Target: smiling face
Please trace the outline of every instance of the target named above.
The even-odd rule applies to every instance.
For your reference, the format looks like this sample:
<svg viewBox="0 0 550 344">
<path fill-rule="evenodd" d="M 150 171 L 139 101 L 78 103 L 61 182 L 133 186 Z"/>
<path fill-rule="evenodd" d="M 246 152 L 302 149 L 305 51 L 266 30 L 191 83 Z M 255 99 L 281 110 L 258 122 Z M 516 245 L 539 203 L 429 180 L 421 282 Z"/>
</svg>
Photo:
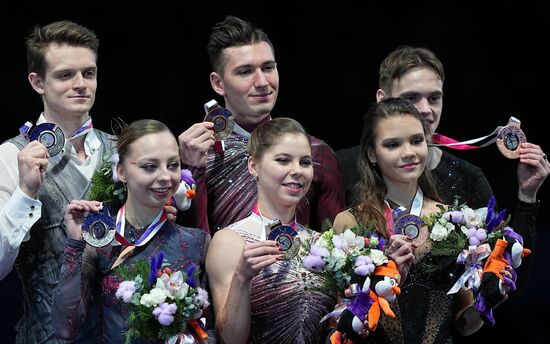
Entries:
<svg viewBox="0 0 550 344">
<path fill-rule="evenodd" d="M 127 207 L 131 208 L 132 214 L 145 214 L 153 216 L 161 210 L 166 202 L 177 191 L 181 178 L 179 151 L 175 137 L 168 131 L 162 131 L 157 133 L 146 134 L 130 144 L 128 152 L 121 164 L 117 165 L 117 172 L 121 181 L 127 183 Z"/>
<path fill-rule="evenodd" d="M 306 135 L 299 133 L 281 135 L 263 154 L 257 161 L 250 157 L 249 160 L 249 170 L 251 174 L 257 178 L 258 192 L 258 198 L 260 203 L 265 204 L 269 203 L 268 208 L 295 207 L 304 196 L 309 189 L 313 176 L 313 169 L 310 144 Z"/>
<path fill-rule="evenodd" d="M 251 45 L 238 45 L 225 48 L 222 53 L 223 65 L 221 75 L 215 72 L 211 73 L 211 84 L 215 91 L 225 99 L 225 106 L 235 117 L 238 123 L 245 124 L 258 124 L 270 113 L 274 106 L 278 95 L 279 77 L 274 55 L 272 48 L 267 42 L 262 41 Z"/>
<path fill-rule="evenodd" d="M 422 124 L 418 119 L 410 115 L 406 114 L 402 115 L 389 117 L 379 120 L 376 126 L 375 131 L 374 149 L 369 152 L 369 161 L 377 163 L 386 184 L 399 185 L 416 183 L 424 170 L 426 163 L 428 152 L 427 144 Z"/>
<path fill-rule="evenodd" d="M 33 73 L 29 73 L 29 80 L 36 92 L 42 95 L 45 116 L 49 118 L 63 118 L 80 117 L 87 115 L 94 103 L 97 85 L 97 73 L 96 56 L 91 49 L 63 44 L 51 43 L 45 55 L 47 67 L 43 76 Z"/>
</svg>

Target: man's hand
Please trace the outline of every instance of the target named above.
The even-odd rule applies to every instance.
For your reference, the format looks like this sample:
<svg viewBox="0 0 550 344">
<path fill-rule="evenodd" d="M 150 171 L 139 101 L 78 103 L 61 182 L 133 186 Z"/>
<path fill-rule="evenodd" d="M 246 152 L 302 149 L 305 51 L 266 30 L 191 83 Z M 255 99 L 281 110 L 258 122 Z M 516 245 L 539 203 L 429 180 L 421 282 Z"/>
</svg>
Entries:
<svg viewBox="0 0 550 344">
<path fill-rule="evenodd" d="M 181 134 L 178 138 L 180 146 L 180 155 L 182 163 L 188 166 L 197 167 L 204 167 L 206 164 L 208 150 L 214 145 L 215 141 L 213 128 L 214 124 L 211 122 L 203 122 L 201 123 L 196 123 Z"/>
<path fill-rule="evenodd" d="M 45 146 L 37 141 L 32 141 L 23 148 L 17 155 L 19 175 L 19 186 L 22 191 L 30 197 L 35 198 L 37 193 L 44 178 L 48 163 L 49 154 Z"/>
</svg>

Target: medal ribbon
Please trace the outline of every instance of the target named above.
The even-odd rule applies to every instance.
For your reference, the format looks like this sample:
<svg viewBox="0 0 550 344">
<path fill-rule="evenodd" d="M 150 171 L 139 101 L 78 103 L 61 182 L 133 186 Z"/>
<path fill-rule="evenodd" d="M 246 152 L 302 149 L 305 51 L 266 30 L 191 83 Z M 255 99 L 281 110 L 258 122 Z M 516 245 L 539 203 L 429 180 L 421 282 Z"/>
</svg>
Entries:
<svg viewBox="0 0 550 344">
<path fill-rule="evenodd" d="M 452 149 L 461 150 L 467 150 L 476 149 L 488 146 L 496 141 L 498 134 L 503 127 L 499 125 L 491 134 L 481 137 L 474 139 L 459 142 L 459 141 L 437 133 L 434 133 L 432 137 L 432 144 L 429 146 L 434 146 L 438 147 L 441 146 L 448 147 Z M 484 144 L 475 145 L 480 142 L 485 140 L 488 139 Z"/>
<path fill-rule="evenodd" d="M 259 204 L 258 203 L 253 207 L 252 212 L 253 213 L 257 215 L 261 218 L 263 229 L 260 236 L 260 241 L 265 241 L 267 237 L 267 227 L 279 221 L 278 219 L 272 220 L 265 218 L 265 220 L 259 208 Z M 295 213 L 295 218 L 293 223 L 289 226 L 295 230 L 296 230 L 296 215 Z M 267 225 L 263 223 L 267 221 Z"/>
<path fill-rule="evenodd" d="M 407 209 L 401 206 L 396 209 L 392 211 L 390 206 L 387 200 L 385 200 L 386 208 L 384 212 L 387 222 L 390 236 L 393 234 L 393 229 L 395 220 L 403 213 L 407 211 Z M 420 216 L 423 204 L 423 193 L 420 187 L 417 187 L 417 191 L 414 198 L 409 212 L 411 215 Z"/>
<path fill-rule="evenodd" d="M 19 128 L 19 132 L 25 137 L 28 142 L 29 140 L 29 132 L 33 125 L 33 123 L 29 121 L 27 121 Z"/>
<path fill-rule="evenodd" d="M 125 246 L 142 246 L 149 242 L 160 229 L 167 220 L 167 213 L 164 208 L 160 211 L 152 222 L 136 243 L 134 244 L 129 243 L 124 237 L 125 223 L 125 205 L 123 205 L 119 211 L 117 215 L 116 222 L 116 235 L 115 233 L 116 240 Z"/>
<path fill-rule="evenodd" d="M 204 104 L 204 107 L 205 113 L 208 117 L 208 115 L 212 110 L 220 107 L 218 103 L 213 99 L 208 102 Z M 225 150 L 225 145 L 224 140 L 218 141 L 217 139 L 214 143 L 214 147 L 213 148 L 216 153 L 222 154 Z"/>
<path fill-rule="evenodd" d="M 83 124 L 68 137 L 68 140 L 71 140 L 81 136 L 85 135 L 94 128 L 93 127 L 91 116 L 87 121 Z M 25 136 L 28 140 L 28 135 L 30 131 L 33 126 L 33 122 L 28 121 L 19 128 L 19 132 Z"/>
<path fill-rule="evenodd" d="M 85 135 L 94 128 L 93 127 L 91 116 L 89 119 L 71 134 L 68 138 L 68 140 L 71 140 L 81 136 Z"/>
</svg>

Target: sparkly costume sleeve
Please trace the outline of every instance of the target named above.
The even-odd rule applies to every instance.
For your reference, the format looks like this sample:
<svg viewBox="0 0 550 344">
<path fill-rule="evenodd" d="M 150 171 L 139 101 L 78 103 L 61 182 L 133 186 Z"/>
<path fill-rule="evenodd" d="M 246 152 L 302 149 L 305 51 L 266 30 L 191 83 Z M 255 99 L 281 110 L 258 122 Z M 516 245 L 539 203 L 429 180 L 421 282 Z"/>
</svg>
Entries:
<svg viewBox="0 0 550 344">
<path fill-rule="evenodd" d="M 311 202 L 310 209 L 310 223 L 311 228 L 320 230 L 323 223 L 327 218 L 332 223 L 337 214 L 345 209 L 345 196 L 342 177 L 335 154 L 331 147 L 323 141 L 312 137 L 311 143 L 314 168 L 314 178 L 313 182 L 314 192 Z"/>
<path fill-rule="evenodd" d="M 465 202 L 471 207 L 475 209 L 487 206 L 489 200 L 493 194 L 490 184 L 480 168 L 445 151 L 444 150 L 440 162 L 432 172 L 438 183 L 438 191 L 442 202 L 446 204 L 452 204 L 455 196 L 459 196 L 459 202 Z"/>
<path fill-rule="evenodd" d="M 68 238 L 66 245 L 63 262 L 52 309 L 52 318 L 56 334 L 59 338 L 66 339 L 72 339 L 77 336 L 82 325 L 86 318 L 88 296 L 90 293 L 90 283 L 94 274 L 94 264 L 89 250 L 85 250 L 87 244 L 83 241 L 79 241 Z"/>
</svg>

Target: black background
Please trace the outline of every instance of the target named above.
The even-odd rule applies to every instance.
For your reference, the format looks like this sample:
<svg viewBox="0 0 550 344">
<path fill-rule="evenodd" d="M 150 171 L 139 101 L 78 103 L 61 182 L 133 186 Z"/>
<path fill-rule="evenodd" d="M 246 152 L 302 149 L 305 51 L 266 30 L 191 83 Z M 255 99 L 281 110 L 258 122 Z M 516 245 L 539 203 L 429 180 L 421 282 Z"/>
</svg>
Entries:
<svg viewBox="0 0 550 344">
<path fill-rule="evenodd" d="M 294 117 L 301 122 L 312 135 L 323 139 L 337 150 L 357 144 L 360 133 L 362 113 L 376 97 L 379 64 L 388 53 L 401 44 L 429 47 L 442 61 L 446 70 L 444 111 L 438 132 L 460 140 L 489 134 L 498 125 L 505 125 L 511 114 L 520 119 L 529 142 L 540 144 L 549 153 L 547 121 L 548 112 L 548 87 L 543 82 L 548 72 L 546 52 L 548 43 L 548 6 L 539 1 L 503 1 L 490 5 L 480 1 L 386 3 L 353 1 L 289 2 L 234 2 L 221 4 L 206 1 L 188 2 L 149 1 L 145 3 L 113 1 L 109 3 L 32 1 L 18 3 L 9 11 L 2 5 L 0 28 L 2 35 L 0 62 L 0 142 L 16 135 L 18 127 L 27 120 L 35 121 L 43 106 L 27 81 L 24 38 L 34 25 L 65 19 L 73 20 L 95 31 L 101 40 L 99 62 L 99 86 L 95 105 L 91 112 L 95 127 L 109 132 L 109 120 L 117 115 L 128 121 L 140 118 L 156 118 L 166 123 L 176 135 L 203 118 L 203 103 L 213 98 L 223 102 L 211 89 L 208 76 L 210 69 L 205 48 L 211 26 L 229 13 L 250 20 L 267 32 L 275 46 L 280 78 L 280 93 L 273 115 Z M 546 342 L 550 337 L 550 330 L 542 325 L 550 300 L 546 287 L 549 256 L 544 247 L 550 245 L 548 206 L 549 187 L 545 184 L 539 192 L 542 205 L 539 214 L 536 271 L 526 292 L 514 296 L 496 311 L 495 337 L 505 338 L 515 332 L 526 342 Z M 500 206 L 512 208 L 517 192 L 516 161 L 506 159 L 492 146 L 481 150 L 455 153 L 482 167 L 494 190 Z M 14 326 L 22 312 L 20 282 L 12 272 L 0 285 L 3 300 L 2 342 L 12 342 L 15 335 Z"/>
</svg>

